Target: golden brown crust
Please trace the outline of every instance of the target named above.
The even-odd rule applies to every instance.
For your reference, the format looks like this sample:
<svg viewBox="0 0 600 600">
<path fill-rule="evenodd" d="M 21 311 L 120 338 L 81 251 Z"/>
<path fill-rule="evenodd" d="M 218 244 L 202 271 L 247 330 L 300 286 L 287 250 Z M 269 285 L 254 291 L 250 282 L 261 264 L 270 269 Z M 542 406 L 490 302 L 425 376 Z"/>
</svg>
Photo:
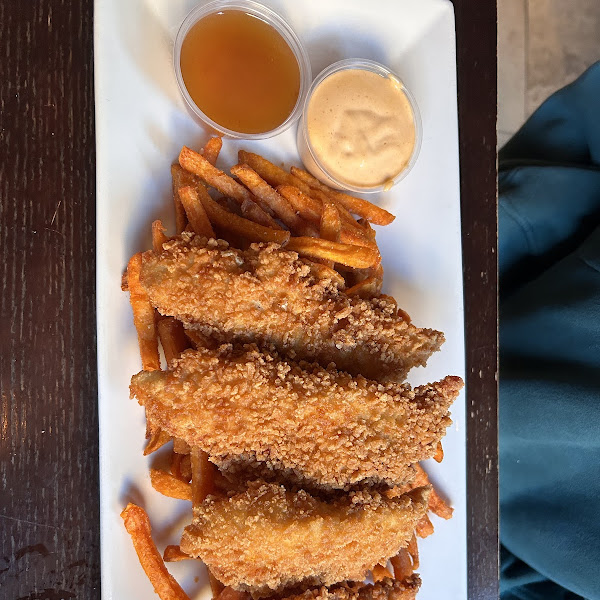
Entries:
<svg viewBox="0 0 600 600">
<path fill-rule="evenodd" d="M 346 582 L 328 587 L 322 586 L 294 594 L 289 594 L 277 596 L 277 600 L 414 600 L 422 582 L 416 573 L 408 578 L 400 581 L 388 578 L 374 584 Z"/>
<path fill-rule="evenodd" d="M 132 378 L 131 392 L 146 409 L 147 417 L 168 433 L 206 451 L 216 464 L 233 456 L 246 455 L 279 468 L 296 470 L 317 484 L 341 488 L 368 478 L 394 485 L 412 478 L 411 464 L 433 456 L 438 443 L 450 423 L 449 408 L 464 383 L 457 377 L 447 377 L 441 381 L 411 390 L 407 384 L 382 384 L 317 365 L 282 360 L 275 353 L 261 352 L 253 345 L 233 349 L 229 344 L 216 351 L 207 349 L 185 351 L 170 372 L 140 372 Z"/>
<path fill-rule="evenodd" d="M 188 554 L 202 559 L 219 581 L 240 591 L 248 591 L 256 595 L 268 595 L 296 585 L 330 585 L 342 581 L 362 581 L 375 565 L 387 560 L 408 544 L 418 520 L 426 513 L 429 488 L 421 488 L 394 499 L 366 491 L 354 492 L 330 502 L 320 500 L 304 491 L 292 492 L 279 485 L 260 482 L 250 483 L 245 492 L 228 497 L 210 497 L 194 510 L 194 522 L 186 528 L 181 541 L 181 549 Z"/>
<path fill-rule="evenodd" d="M 182 321 L 188 329 L 195 330 L 220 342 L 256 342 L 259 346 L 272 345 L 292 358 L 314 361 L 324 365 L 334 362 L 337 368 L 378 380 L 386 379 L 403 380 L 412 367 L 424 365 L 431 354 L 439 349 L 444 340 L 442 332 L 416 327 L 405 320 L 393 301 L 380 297 L 367 300 L 348 296 L 330 279 L 316 280 L 307 263 L 299 259 L 297 253 L 288 251 L 275 244 L 254 244 L 246 251 L 235 250 L 222 240 L 209 240 L 192 234 L 185 233 L 164 244 L 163 253 L 148 252 L 144 253 L 141 279 L 153 304 L 161 314 L 173 316 Z"/>
</svg>

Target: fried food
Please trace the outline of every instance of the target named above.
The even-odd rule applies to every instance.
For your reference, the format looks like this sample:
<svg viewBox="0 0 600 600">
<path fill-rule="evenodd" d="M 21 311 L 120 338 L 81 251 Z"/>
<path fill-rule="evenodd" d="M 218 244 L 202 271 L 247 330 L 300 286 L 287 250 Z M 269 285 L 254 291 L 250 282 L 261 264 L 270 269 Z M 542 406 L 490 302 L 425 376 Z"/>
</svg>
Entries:
<svg viewBox="0 0 600 600">
<path fill-rule="evenodd" d="M 193 523 L 185 529 L 181 542 L 181 551 L 203 560 L 219 581 L 240 591 L 248 591 L 255 595 L 268 595 L 294 585 L 329 585 L 347 580 L 362 581 L 375 565 L 388 560 L 409 543 L 418 520 L 425 514 L 429 489 L 422 488 L 395 499 L 389 499 L 377 493 L 354 492 L 331 502 L 322 501 L 303 491 L 291 492 L 281 485 L 252 482 L 244 493 L 228 497 L 210 497 L 194 510 Z"/>
<path fill-rule="evenodd" d="M 126 530 L 130 535 L 141 565 L 149 579 L 156 593 L 163 600 L 190 600 L 187 595 L 167 570 L 163 560 L 152 539 L 150 521 L 145 511 L 139 506 L 129 503 L 121 514 Z"/>
<path fill-rule="evenodd" d="M 345 582 L 334 586 L 313 588 L 297 594 L 291 594 L 279 598 L 279 600 L 414 600 L 421 584 L 419 576 L 415 574 L 401 580 L 385 579 L 373 584 Z"/>
<path fill-rule="evenodd" d="M 147 418 L 171 435 L 207 452 L 214 463 L 231 456 L 247 455 L 284 469 L 296 470 L 304 477 L 319 484 L 341 489 L 365 479 L 392 485 L 407 481 L 413 476 L 412 464 L 434 455 L 439 441 L 450 423 L 449 408 L 464 383 L 457 377 L 447 377 L 442 381 L 410 390 L 409 385 L 393 383 L 382 384 L 314 364 L 282 360 L 277 354 L 259 350 L 254 346 L 234 347 L 226 345 L 217 350 L 205 349 L 185 351 L 175 363 L 172 371 L 141 372 L 132 377 L 131 392 L 146 409 Z"/>
<path fill-rule="evenodd" d="M 176 317 L 189 329 L 214 338 L 218 342 L 255 342 L 261 346 L 273 345 L 280 352 L 295 358 L 318 362 L 324 366 L 334 362 L 338 369 L 378 380 L 403 380 L 411 368 L 424 365 L 431 354 L 439 349 L 444 340 L 442 332 L 414 327 L 398 310 L 394 301 L 386 297 L 363 299 L 358 296 L 348 297 L 332 280 L 318 280 L 312 275 L 310 267 L 294 252 L 287 251 L 277 244 L 257 244 L 244 251 L 231 248 L 224 241 L 207 240 L 188 232 L 165 243 L 163 253 L 145 252 L 142 259 L 141 280 L 153 306 L 162 314 Z"/>
</svg>

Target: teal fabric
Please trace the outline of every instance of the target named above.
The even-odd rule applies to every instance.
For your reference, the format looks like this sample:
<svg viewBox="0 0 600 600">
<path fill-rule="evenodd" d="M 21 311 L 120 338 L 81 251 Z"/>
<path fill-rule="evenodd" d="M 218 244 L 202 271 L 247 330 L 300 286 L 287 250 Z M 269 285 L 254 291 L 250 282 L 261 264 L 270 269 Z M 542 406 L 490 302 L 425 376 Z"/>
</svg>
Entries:
<svg viewBox="0 0 600 600">
<path fill-rule="evenodd" d="M 501 570 L 501 600 L 600 600 L 600 63 L 595 64 L 575 82 L 549 98 L 499 153 L 500 387 L 500 486 L 502 559 Z"/>
</svg>

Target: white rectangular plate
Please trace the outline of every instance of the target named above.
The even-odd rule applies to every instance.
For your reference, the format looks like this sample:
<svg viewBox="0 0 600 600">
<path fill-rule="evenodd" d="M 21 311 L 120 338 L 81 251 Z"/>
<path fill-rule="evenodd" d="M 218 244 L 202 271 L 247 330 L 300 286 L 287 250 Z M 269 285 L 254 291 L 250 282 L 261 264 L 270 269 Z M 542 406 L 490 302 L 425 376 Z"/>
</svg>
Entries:
<svg viewBox="0 0 600 600">
<path fill-rule="evenodd" d="M 130 377 L 142 368 L 127 294 L 120 291 L 120 277 L 132 253 L 150 248 L 150 223 L 159 217 L 171 228 L 173 223 L 169 168 L 183 144 L 201 148 L 208 135 L 190 119 L 179 96 L 172 66 L 172 40 L 179 24 L 196 2 L 187 0 L 95 0 L 95 56 L 97 160 L 97 301 L 101 492 L 102 598 L 118 600 L 154 597 L 118 515 L 129 499 L 147 508 L 160 549 L 169 543 L 177 543 L 190 511 L 186 503 L 162 497 L 151 489 L 148 473 L 150 460 L 142 456 L 145 435 L 143 409 L 127 397 Z M 454 14 L 451 3 L 446 0 L 263 0 L 286 18 L 308 47 L 314 74 L 340 58 L 359 57 L 377 60 L 396 70 L 416 97 L 422 113 L 424 136 L 420 158 L 409 176 L 379 201 L 398 216 L 392 225 L 377 230 L 384 261 L 386 286 L 417 325 L 444 330 L 447 340 L 440 353 L 432 357 L 427 368 L 414 370 L 409 380 L 416 385 L 450 374 L 464 376 L 464 339 L 455 58 Z M 433 517 L 436 534 L 420 542 L 422 587 L 418 600 L 466 599 L 465 401 L 463 393 L 452 407 L 453 422 L 444 441 L 445 459 L 441 465 L 428 465 L 431 477 L 456 508 L 453 519 L 447 522 Z M 265 142 L 241 143 L 226 141 L 220 161 L 223 166 L 233 166 L 239 146 L 259 152 L 279 163 L 298 164 L 294 129 Z M 189 562 L 170 565 L 170 570 L 193 598 L 208 597 L 203 568 Z"/>
</svg>

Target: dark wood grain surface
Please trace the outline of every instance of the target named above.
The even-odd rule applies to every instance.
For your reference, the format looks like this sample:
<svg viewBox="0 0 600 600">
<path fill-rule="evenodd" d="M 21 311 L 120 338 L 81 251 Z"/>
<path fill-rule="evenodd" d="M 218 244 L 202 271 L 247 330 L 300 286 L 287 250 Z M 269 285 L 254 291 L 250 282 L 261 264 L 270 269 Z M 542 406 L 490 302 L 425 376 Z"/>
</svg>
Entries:
<svg viewBox="0 0 600 600">
<path fill-rule="evenodd" d="M 0 365 L 0 598 L 10 600 L 100 599 L 97 402 L 95 332 L 95 202 L 93 54 L 93 1 L 54 0 L 18 2 L 0 0 Z M 468 387 L 469 597 L 473 600 L 497 599 L 497 482 L 496 137 L 496 16 L 494 0 L 454 0 L 457 24 L 460 139 Z"/>
<path fill-rule="evenodd" d="M 461 175 L 461 200 L 467 377 L 467 445 L 468 453 L 467 476 L 468 570 L 469 600 L 490 600 L 498 598 L 498 443 L 497 280 L 497 193 L 496 114 L 497 99 L 496 0 L 454 0 L 457 38 L 458 92 Z"/>
</svg>

